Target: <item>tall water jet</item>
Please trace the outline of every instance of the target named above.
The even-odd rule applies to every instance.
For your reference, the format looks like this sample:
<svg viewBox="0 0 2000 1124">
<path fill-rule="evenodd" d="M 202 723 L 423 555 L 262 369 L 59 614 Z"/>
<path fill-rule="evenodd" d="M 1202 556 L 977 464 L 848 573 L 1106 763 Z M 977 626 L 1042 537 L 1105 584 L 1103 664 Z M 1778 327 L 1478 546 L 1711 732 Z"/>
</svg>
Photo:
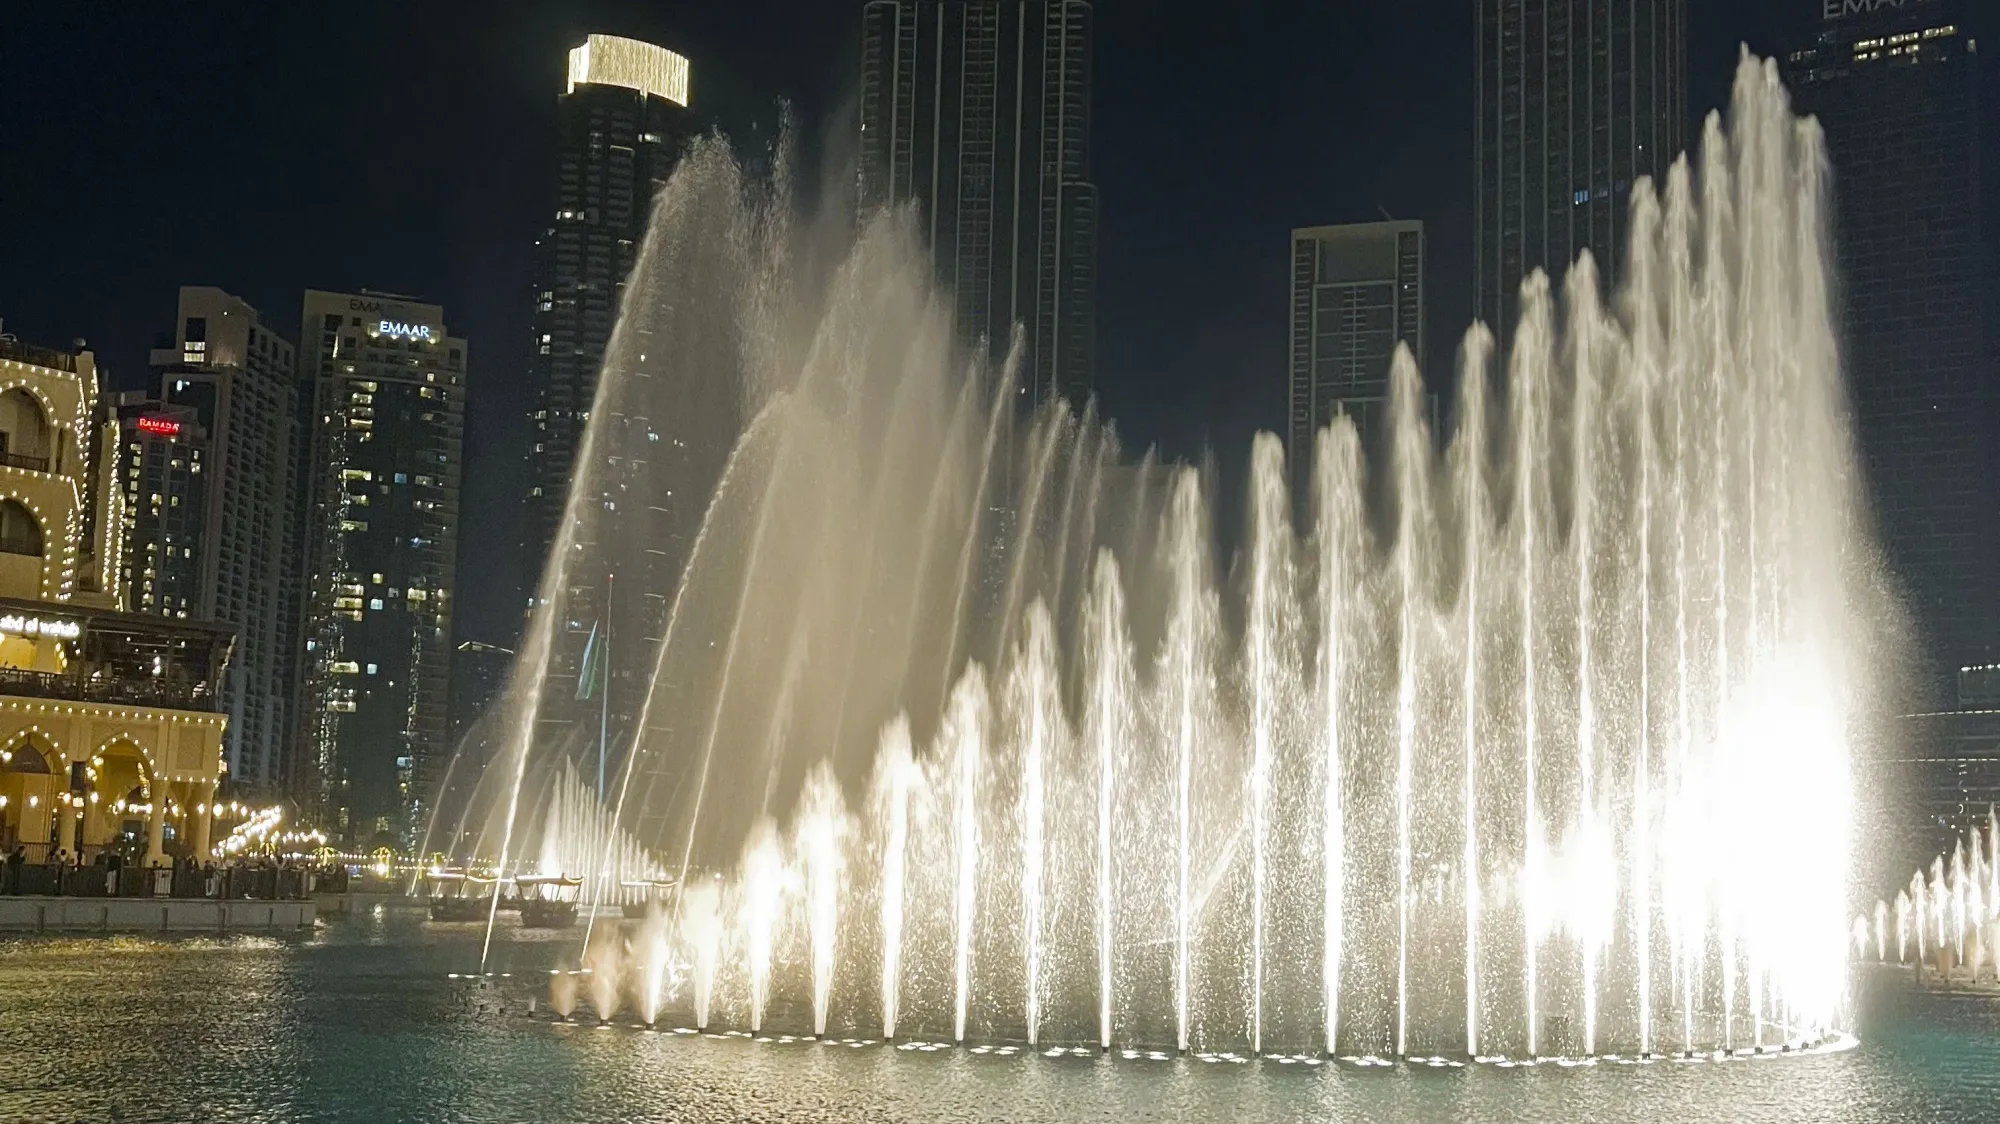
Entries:
<svg viewBox="0 0 2000 1124">
<path fill-rule="evenodd" d="M 1086 617 L 1092 646 L 1092 707 L 1089 717 L 1089 739 L 1094 746 L 1097 784 L 1096 914 L 1098 999 L 1098 1039 L 1101 1050 L 1111 1048 L 1113 1029 L 1114 945 L 1117 934 L 1114 922 L 1115 872 L 1114 796 L 1118 782 L 1119 761 L 1133 732 L 1128 718 L 1134 672 L 1124 630 L 1125 607 L 1116 555 L 1104 548 L 1095 560 L 1092 592 Z"/>
<path fill-rule="evenodd" d="M 1361 572 L 1365 524 L 1359 487 L 1362 474 L 1358 436 L 1351 420 L 1341 419 L 1319 435 L 1315 452 L 1321 646 L 1319 657 L 1321 737 L 1321 852 L 1323 893 L 1321 982 L 1325 1052 L 1337 1053 L 1345 921 L 1346 841 L 1344 784 L 1346 743 L 1342 728 L 1349 714 L 1347 637 L 1356 630 L 1351 622 L 1356 610 L 1348 603 Z"/>
<path fill-rule="evenodd" d="M 803 863 L 810 951 L 814 1036 L 826 1034 L 840 926 L 840 903 L 844 873 L 842 861 L 846 820 L 837 782 L 824 764 L 811 777 L 800 822 L 797 850 Z"/>
<path fill-rule="evenodd" d="M 1463 665 L 1460 705 L 1463 711 L 1460 881 L 1463 900 L 1466 1055 L 1479 1058 L 1479 974 L 1481 913 L 1479 803 L 1479 682 L 1482 608 L 1480 559 L 1486 548 L 1488 501 L 1486 489 L 1487 363 L 1492 341 L 1487 332 L 1470 333 L 1460 357 L 1460 427 L 1455 445 L 1458 501 L 1462 526 L 1462 569 L 1461 582 Z"/>
<path fill-rule="evenodd" d="M 760 1031 L 770 991 L 772 959 L 785 894 L 786 866 L 774 821 L 765 818 L 757 824 L 745 845 L 742 866 L 741 913 L 746 945 L 745 955 L 750 995 L 750 1028 L 753 1033 Z"/>
<path fill-rule="evenodd" d="M 887 824 L 882 861 L 881 914 L 880 918 L 882 958 L 880 972 L 881 1020 L 884 1039 L 895 1039 L 899 1010 L 900 978 L 903 943 L 906 875 L 911 789 L 917 778 L 908 719 L 899 717 L 883 731 L 875 789 Z"/>
<path fill-rule="evenodd" d="M 951 737 L 953 852 L 957 876 L 952 897 L 955 923 L 954 990 L 954 1041 L 965 1040 L 969 1005 L 971 1001 L 973 929 L 977 892 L 978 848 L 979 844 L 978 793 L 987 706 L 983 675 L 977 665 L 970 667 L 953 696 L 946 727 Z"/>
<path fill-rule="evenodd" d="M 724 920 L 721 915 L 721 888 L 714 880 L 702 879 L 681 885 L 677 931 L 679 948 L 687 950 L 691 960 L 692 988 L 695 1026 L 704 1031 L 709 1025 L 718 972 Z"/>
<path fill-rule="evenodd" d="M 1270 858 L 1272 757 L 1277 706 L 1280 615 L 1291 607 L 1280 602 L 1287 584 L 1278 574 L 1286 565 L 1291 536 L 1285 514 L 1289 500 L 1284 492 L 1283 449 L 1274 435 L 1261 434 L 1252 448 L 1251 548 L 1247 643 L 1252 755 L 1249 792 L 1252 847 L 1251 964 L 1250 1036 L 1252 1052 L 1262 1052 L 1264 1013 L 1265 955 Z"/>
<path fill-rule="evenodd" d="M 1422 394 L 1409 349 L 1399 346 L 1391 365 L 1391 393 L 1395 475 L 1398 492 L 1398 527 L 1394 553 L 1399 592 L 1399 621 L 1397 630 L 1395 806 L 1396 810 L 1397 916 L 1395 1050 L 1398 1057 L 1408 1053 L 1410 915 L 1413 891 L 1413 795 L 1417 726 L 1417 677 L 1425 624 L 1419 614 L 1427 577 L 1421 570 L 1426 544 L 1419 540 L 1427 521 L 1429 435 L 1417 411 Z"/>
<path fill-rule="evenodd" d="M 588 990 L 599 1022 L 609 1022 L 619 1007 L 619 998 L 624 986 L 626 964 L 622 940 L 616 934 L 605 934 L 584 950 L 584 962 L 588 977 Z"/>
<path fill-rule="evenodd" d="M 669 980 L 672 952 L 665 915 L 656 903 L 648 912 L 634 941 L 634 955 L 637 971 L 634 978 L 635 1003 L 643 1023 L 649 1027 L 656 1023 L 664 1001 Z"/>
</svg>

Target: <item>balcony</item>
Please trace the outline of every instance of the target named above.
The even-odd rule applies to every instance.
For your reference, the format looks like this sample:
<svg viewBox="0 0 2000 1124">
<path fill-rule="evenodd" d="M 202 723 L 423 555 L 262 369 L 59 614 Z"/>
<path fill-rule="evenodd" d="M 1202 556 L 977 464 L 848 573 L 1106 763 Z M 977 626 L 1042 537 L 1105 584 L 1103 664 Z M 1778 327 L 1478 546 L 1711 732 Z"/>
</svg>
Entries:
<svg viewBox="0 0 2000 1124">
<path fill-rule="evenodd" d="M 67 352 L 24 344 L 10 339 L 0 339 L 0 359 L 7 359 L 65 372 L 76 373 L 76 356 Z"/>
<path fill-rule="evenodd" d="M 41 473 L 50 472 L 50 461 L 49 457 L 4 452 L 0 452 L 0 466 L 4 466 Z"/>
<path fill-rule="evenodd" d="M 104 704 L 140 706 L 189 711 L 213 712 L 218 709 L 218 699 L 208 683 L 161 678 L 141 677 L 137 678 L 41 672 L 0 667 L 0 695 Z"/>
</svg>

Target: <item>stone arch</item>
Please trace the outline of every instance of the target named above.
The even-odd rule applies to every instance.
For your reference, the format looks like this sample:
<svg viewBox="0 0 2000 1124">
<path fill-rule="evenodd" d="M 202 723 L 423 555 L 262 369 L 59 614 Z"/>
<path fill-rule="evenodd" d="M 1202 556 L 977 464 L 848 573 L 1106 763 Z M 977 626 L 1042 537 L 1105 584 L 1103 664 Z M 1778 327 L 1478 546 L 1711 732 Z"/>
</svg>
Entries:
<svg viewBox="0 0 2000 1124">
<path fill-rule="evenodd" d="M 0 392 L 0 453 L 8 457 L 39 459 L 42 463 L 41 471 L 47 471 L 52 465 L 55 450 L 57 427 L 53 424 L 48 404 L 24 385 L 15 385 Z"/>
<path fill-rule="evenodd" d="M 61 771 L 66 762 L 60 743 L 53 736 L 36 725 L 31 724 L 20 729 L 0 743 L 0 768 L 18 772 L 52 773 Z M 30 755 L 40 762 L 39 767 L 23 760 Z M 29 751 L 24 755 L 23 746 Z"/>
<path fill-rule="evenodd" d="M 46 538 L 41 518 L 17 498 L 0 498 L 0 553 L 41 558 L 46 556 Z"/>
<path fill-rule="evenodd" d="M 90 758 L 94 768 L 100 759 L 107 760 L 118 757 L 131 758 L 139 763 L 142 778 L 147 786 L 157 788 L 163 778 L 160 775 L 154 751 L 137 732 L 121 728 L 101 739 L 91 751 Z"/>
<path fill-rule="evenodd" d="M 85 836 L 104 845 L 144 847 L 146 834 L 145 817 L 127 810 L 133 805 L 160 799 L 164 792 L 150 754 L 141 743 L 127 733 L 118 733 L 106 739 L 93 751 L 89 760 L 90 793 Z"/>
<path fill-rule="evenodd" d="M 58 744 L 45 732 L 33 726 L 15 732 L 0 749 L 0 850 L 10 851 L 19 843 L 36 848 L 35 860 L 39 861 L 41 847 L 46 844 L 55 813 L 52 801 L 55 794 L 67 788 L 67 761 Z"/>
</svg>

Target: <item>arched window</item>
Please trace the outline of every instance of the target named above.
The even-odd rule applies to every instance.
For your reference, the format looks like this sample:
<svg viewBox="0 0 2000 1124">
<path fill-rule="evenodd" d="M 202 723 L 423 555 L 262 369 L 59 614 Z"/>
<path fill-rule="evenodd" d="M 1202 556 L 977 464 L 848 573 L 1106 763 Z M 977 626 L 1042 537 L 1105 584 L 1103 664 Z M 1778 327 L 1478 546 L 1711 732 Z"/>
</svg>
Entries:
<svg viewBox="0 0 2000 1124">
<path fill-rule="evenodd" d="M 0 500 L 0 553 L 6 553 L 39 557 L 44 555 L 44 541 L 41 527 L 34 515 L 17 500 Z"/>
<path fill-rule="evenodd" d="M 15 387 L 0 394 L 0 460 L 14 467 L 48 472 L 52 450 L 51 428 L 40 402 L 23 388 Z"/>
<path fill-rule="evenodd" d="M 29 774 L 47 774 L 51 772 L 48 762 L 42 751 L 31 741 L 23 741 L 13 746 L 9 752 L 9 759 L 4 765 L 0 765 L 0 770 Z"/>
</svg>

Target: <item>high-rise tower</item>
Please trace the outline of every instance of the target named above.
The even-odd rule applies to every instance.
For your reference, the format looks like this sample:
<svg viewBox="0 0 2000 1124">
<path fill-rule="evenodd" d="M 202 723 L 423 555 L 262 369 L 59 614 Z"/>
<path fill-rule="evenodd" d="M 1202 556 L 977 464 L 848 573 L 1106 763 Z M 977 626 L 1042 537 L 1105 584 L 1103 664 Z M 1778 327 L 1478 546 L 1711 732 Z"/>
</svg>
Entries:
<svg viewBox="0 0 2000 1124">
<path fill-rule="evenodd" d="M 1424 228 L 1420 221 L 1387 221 L 1295 229 L 1292 234 L 1289 421 L 1287 435 L 1287 455 L 1295 498 L 1310 496 L 1315 433 L 1340 415 L 1350 416 L 1372 447 L 1388 401 L 1390 365 L 1397 343 L 1406 344 L 1421 367 L 1424 351 Z"/>
<path fill-rule="evenodd" d="M 1478 0 L 1475 34 L 1475 313 L 1494 330 L 1505 352 L 1517 314 L 1520 283 L 1533 269 L 1542 268 L 1559 282 L 1565 269 L 1588 248 L 1607 287 L 1622 276 L 1631 185 L 1642 176 L 1660 177 L 1684 148 L 1686 2 L 1671 0 Z"/>
<path fill-rule="evenodd" d="M 1024 328 L 1023 395 L 1034 400 L 1060 394 L 1080 406 L 1094 386 L 1097 192 L 1090 176 L 1092 5 L 1084 0 L 869 0 L 863 18 L 859 200 L 864 209 L 912 201 L 939 278 L 950 292 L 960 343 L 1004 356 L 1017 323 Z"/>
<path fill-rule="evenodd" d="M 1827 0 L 1811 39 L 1783 61 L 1796 108 L 1818 116 L 1833 171 L 1834 222 L 1845 364 L 1871 501 L 1887 558 L 1913 610 L 1930 682 L 1947 703 L 1959 669 L 2000 657 L 2000 601 L 1990 575 L 2000 507 L 1993 481 L 1992 427 L 1996 404 L 1983 337 L 1977 49 L 1967 27 L 1970 5 L 1953 0 Z"/>
<path fill-rule="evenodd" d="M 609 565 L 573 565 L 558 589 L 542 588 L 553 545 L 560 536 L 573 477 L 584 470 L 578 459 L 616 322 L 645 238 L 653 203 L 696 133 L 689 60 L 667 49 L 635 40 L 594 34 L 569 53 L 567 84 L 559 100 L 560 142 L 555 214 L 542 239 L 532 355 L 536 394 L 531 455 L 534 472 L 526 539 L 530 606 L 549 596 L 554 628 L 537 716 L 539 735 L 554 739 L 587 730 L 598 757 L 629 732 L 645 692 L 643 678 L 612 672 L 603 684 L 578 684 L 597 638 L 617 626 L 620 647 L 656 638 L 664 625 L 665 599 L 643 593 L 670 585 L 670 578 L 654 572 L 616 574 Z M 607 493 L 590 499 L 603 514 L 578 531 L 601 539 L 645 539 L 658 532 L 657 522 Z M 647 419 L 612 415 L 596 423 L 620 434 L 651 429 Z M 598 541 L 573 541 L 572 556 L 603 560 Z M 641 555 L 653 570 L 672 565 L 665 550 Z M 612 453 L 628 471 L 638 467 L 631 456 Z"/>
<path fill-rule="evenodd" d="M 560 132 L 553 220 L 539 240 L 530 363 L 534 392 L 530 457 L 533 483 L 527 506 L 524 565 L 528 596 L 532 599 L 566 502 L 568 488 L 626 283 L 644 239 L 654 195 L 665 183 L 697 128 L 690 107 L 689 61 L 670 50 L 635 40 L 595 33 L 569 52 L 566 86 L 557 100 Z"/>
<path fill-rule="evenodd" d="M 222 681 L 222 709 L 229 719 L 223 738 L 231 783 L 268 794 L 286 787 L 300 656 L 300 598 L 305 566 L 296 549 L 302 500 L 297 473 L 300 393 L 293 348 L 244 301 L 212 286 L 184 286 L 179 290 L 174 333 L 150 354 L 157 382 L 156 397 L 123 420 L 128 468 L 127 596 L 132 610 L 225 625 L 237 632 L 236 648 Z"/>
<path fill-rule="evenodd" d="M 311 535 L 300 738 L 302 794 L 322 823 L 351 846 L 416 845 L 448 753 L 448 689 L 466 385 L 466 340 L 449 336 L 441 307 L 373 293 L 306 292 L 299 355 L 316 402 L 309 504 Z"/>
</svg>

